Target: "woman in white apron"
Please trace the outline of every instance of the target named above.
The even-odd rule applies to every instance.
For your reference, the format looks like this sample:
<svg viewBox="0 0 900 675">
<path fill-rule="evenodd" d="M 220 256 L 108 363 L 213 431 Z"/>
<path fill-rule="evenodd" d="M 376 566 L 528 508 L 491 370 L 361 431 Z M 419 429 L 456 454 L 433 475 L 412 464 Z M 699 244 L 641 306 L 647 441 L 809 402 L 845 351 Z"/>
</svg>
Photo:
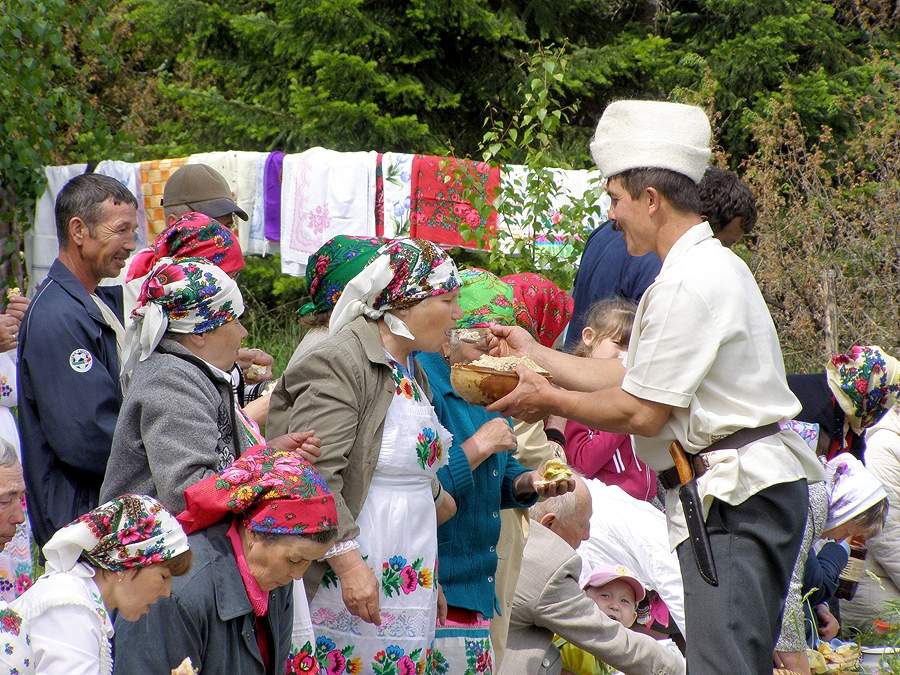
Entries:
<svg viewBox="0 0 900 675">
<path fill-rule="evenodd" d="M 430 673 L 439 594 L 437 583 L 437 504 L 445 500 L 434 474 L 446 461 L 451 437 L 438 421 L 412 353 L 440 350 L 460 313 L 457 300 L 459 281 L 455 265 L 438 247 L 421 240 L 399 240 L 384 245 L 366 267 L 348 283 L 334 309 L 330 323 L 330 337 L 289 368 L 273 394 L 269 433 L 283 433 L 303 425 L 315 429 L 323 446 L 317 464 L 338 500 L 339 537 L 319 571 L 306 576 L 319 665 L 327 673 Z M 283 417 L 291 419 L 284 429 L 279 426 Z"/>
</svg>

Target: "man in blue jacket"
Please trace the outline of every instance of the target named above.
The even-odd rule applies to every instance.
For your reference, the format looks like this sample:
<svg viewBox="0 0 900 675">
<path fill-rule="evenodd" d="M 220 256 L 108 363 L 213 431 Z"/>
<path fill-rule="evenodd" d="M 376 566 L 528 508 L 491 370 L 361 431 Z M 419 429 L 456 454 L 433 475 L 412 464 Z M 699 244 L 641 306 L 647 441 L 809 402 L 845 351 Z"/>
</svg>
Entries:
<svg viewBox="0 0 900 675">
<path fill-rule="evenodd" d="M 61 527 L 98 505 L 98 494 L 104 476 L 122 396 L 119 380 L 119 349 L 124 340 L 121 287 L 97 287 L 101 279 L 117 276 L 135 247 L 138 204 L 133 194 L 117 180 L 94 173 L 74 177 L 58 195 L 55 207 L 59 252 L 46 279 L 37 291 L 22 322 L 18 355 L 19 422 L 29 515 L 36 541 L 40 547 Z"/>
</svg>

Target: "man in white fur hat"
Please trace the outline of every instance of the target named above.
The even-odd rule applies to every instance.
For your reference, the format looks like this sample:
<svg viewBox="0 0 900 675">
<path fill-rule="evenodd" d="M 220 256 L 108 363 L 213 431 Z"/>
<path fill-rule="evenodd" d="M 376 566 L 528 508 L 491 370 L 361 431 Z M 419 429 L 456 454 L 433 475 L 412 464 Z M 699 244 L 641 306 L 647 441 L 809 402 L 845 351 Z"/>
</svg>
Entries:
<svg viewBox="0 0 900 675">
<path fill-rule="evenodd" d="M 807 480 L 823 480 L 821 468 L 799 435 L 778 429 L 777 422 L 794 417 L 802 407 L 786 385 L 783 361 L 775 328 L 759 289 L 745 264 L 718 241 L 700 213 L 699 183 L 709 162 L 710 125 L 702 108 L 651 101 L 619 101 L 609 105 L 600 119 L 590 151 L 605 177 L 612 202 L 610 217 L 622 231 L 631 256 L 655 251 L 664 264 L 638 306 L 624 369 L 618 360 L 583 359 L 543 348 L 520 329 L 495 327 L 495 353 L 527 355 L 550 371 L 559 389 L 520 365 L 518 388 L 489 409 L 532 422 L 552 413 L 610 432 L 631 433 L 636 453 L 659 473 L 665 484 L 670 543 L 677 550 L 685 589 L 688 670 L 692 673 L 768 673 L 791 572 L 799 551 L 807 511 Z M 688 455 L 697 480 L 717 581 L 690 542 L 669 446 L 677 440 Z"/>
</svg>

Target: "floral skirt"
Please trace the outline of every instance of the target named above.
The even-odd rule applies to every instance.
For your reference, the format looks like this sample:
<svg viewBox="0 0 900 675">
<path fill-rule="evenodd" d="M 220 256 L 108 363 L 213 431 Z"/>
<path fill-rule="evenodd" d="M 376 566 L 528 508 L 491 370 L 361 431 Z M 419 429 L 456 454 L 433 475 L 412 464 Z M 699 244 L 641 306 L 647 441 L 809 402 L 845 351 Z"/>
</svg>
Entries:
<svg viewBox="0 0 900 675">
<path fill-rule="evenodd" d="M 494 657 L 490 634 L 490 621 L 484 620 L 480 614 L 450 607 L 446 625 L 437 627 L 431 662 L 433 675 L 491 675 L 494 671 Z"/>
<path fill-rule="evenodd" d="M 417 480 L 381 479 L 375 474 L 366 501 L 358 518 L 360 552 L 380 583 L 380 604 L 381 626 L 375 626 L 349 613 L 343 602 L 339 579 L 329 570 L 309 607 L 316 638 L 316 655 L 323 672 L 329 675 L 369 673 L 376 675 L 419 675 L 430 672 L 437 608 L 437 587 L 434 576 L 437 549 L 435 511 L 429 479 L 421 477 Z"/>
</svg>

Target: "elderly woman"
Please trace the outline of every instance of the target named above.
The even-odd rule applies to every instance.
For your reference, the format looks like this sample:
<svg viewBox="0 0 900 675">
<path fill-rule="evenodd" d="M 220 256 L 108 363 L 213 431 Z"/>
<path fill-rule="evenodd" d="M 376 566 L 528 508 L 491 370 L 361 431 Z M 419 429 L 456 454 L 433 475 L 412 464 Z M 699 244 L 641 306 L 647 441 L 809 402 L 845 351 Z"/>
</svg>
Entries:
<svg viewBox="0 0 900 675">
<path fill-rule="evenodd" d="M 307 462 L 291 451 L 257 446 L 250 449 L 222 473 L 205 478 L 185 491 L 186 509 L 177 517 L 188 533 L 195 560 L 191 571 L 173 585 L 171 597 L 157 604 L 146 616 L 133 625 L 116 621 L 116 672 L 130 675 L 134 673 L 167 673 L 186 657 L 202 672 L 236 675 L 282 675 L 290 658 L 298 664 L 295 673 L 314 663 L 311 643 L 304 652 L 291 653 L 292 581 L 301 578 L 312 561 L 324 555 L 335 535 L 336 516 L 334 500 L 322 476 Z"/>
<path fill-rule="evenodd" d="M 180 524 L 154 498 L 128 494 L 101 505 L 55 533 L 42 550 L 47 560 L 46 572 L 29 590 L 0 612 L 0 640 L 4 645 L 0 661 L 10 666 L 10 673 L 49 675 L 109 675 L 114 671 L 110 639 L 114 631 L 110 615 L 117 612 L 121 625 L 139 620 L 159 598 L 169 596 L 173 578 L 184 574 L 192 563 L 187 537 Z"/>
<path fill-rule="evenodd" d="M 429 664 L 438 602 L 435 568 L 437 549 L 435 501 L 447 503 L 435 479 L 435 471 L 446 462 L 450 438 L 433 411 L 413 352 L 439 350 L 458 316 L 458 273 L 452 260 L 434 244 L 419 240 L 404 239 L 384 244 L 366 266 L 346 285 L 330 316 L 330 338 L 290 365 L 273 393 L 269 434 L 314 427 L 323 444 L 317 464 L 335 494 L 338 512 L 338 542 L 327 554 L 324 564 L 314 565 L 306 579 L 319 657 L 334 673 L 338 663 L 353 662 L 357 672 L 412 672 Z"/>
<path fill-rule="evenodd" d="M 519 463 L 513 456 L 517 441 L 508 420 L 464 401 L 450 385 L 450 364 L 475 360 L 486 352 L 486 347 L 455 340 L 444 345 L 444 355 L 424 354 L 419 357 L 433 390 L 433 401 L 440 421 L 453 435 L 448 464 L 438 474 L 443 486 L 457 501 L 458 514 L 439 528 L 440 579 L 449 607 L 447 625 L 437 629 L 433 660 L 441 672 L 463 672 L 470 667 L 476 672 L 491 672 L 494 660 L 489 626 L 496 609 L 495 581 L 501 509 L 528 508 L 539 497 L 534 483 L 540 476 Z M 463 270 L 460 299 L 463 315 L 455 322 L 458 329 L 468 329 L 498 322 L 511 326 L 515 321 L 511 287 L 484 270 Z M 561 493 L 574 488 L 574 481 L 563 486 Z M 556 495 L 558 487 L 554 486 L 548 496 Z"/>
<path fill-rule="evenodd" d="M 220 268 L 202 259 L 160 259 L 144 283 L 124 356 L 124 374 L 131 374 L 131 383 L 122 405 L 101 494 L 103 499 L 128 491 L 157 496 L 166 507 L 178 512 L 183 506 L 183 491 L 188 485 L 224 469 L 246 448 L 264 441 L 255 422 L 246 415 L 236 401 L 228 372 L 235 361 L 240 344 L 247 333 L 239 321 L 244 305 L 236 283 Z M 310 440 L 312 434 L 302 434 L 293 439 L 276 439 L 272 445 L 292 448 Z"/>
<path fill-rule="evenodd" d="M 872 575 L 867 575 L 860 582 L 856 596 L 850 601 L 841 603 L 841 617 L 846 624 L 863 627 L 880 618 L 887 618 L 891 612 L 887 603 L 900 601 L 900 405 L 895 405 L 893 409 L 882 417 L 867 433 L 865 462 L 868 469 L 884 486 L 891 504 L 888 519 L 882 532 L 867 541 L 868 552 L 867 566 Z"/>
<path fill-rule="evenodd" d="M 183 214 L 155 238 L 151 245 L 136 252 L 113 283 L 123 287 L 123 303 L 126 329 L 134 322 L 132 311 L 138 306 L 143 284 L 161 259 L 170 258 L 178 260 L 186 258 L 200 258 L 217 266 L 232 278 L 236 278 L 245 265 L 243 254 L 236 235 L 228 226 L 199 212 L 190 211 Z M 236 395 L 240 405 L 244 407 L 260 398 L 267 379 L 271 378 L 272 357 L 258 349 L 239 349 L 238 362 L 230 371 Z M 252 406 L 247 412 L 256 419 L 263 419 L 268 405 L 266 401 Z M 259 375 L 249 369 L 254 364 L 263 369 Z"/>
<path fill-rule="evenodd" d="M 847 542 L 854 538 L 865 540 L 878 535 L 884 526 L 888 510 L 887 493 L 878 479 L 858 460 L 849 453 L 841 453 L 825 464 L 827 481 L 809 485 L 809 511 L 801 550 L 786 598 L 782 628 L 774 657 L 775 665 L 803 673 L 810 673 L 806 652 L 805 626 L 809 609 L 814 606 L 821 631 L 827 640 L 835 636 L 839 627 L 827 604 L 837 587 L 838 575 L 847 563 Z M 817 550 L 810 548 L 820 537 L 829 540 Z M 803 601 L 808 598 L 808 607 Z"/>
</svg>

